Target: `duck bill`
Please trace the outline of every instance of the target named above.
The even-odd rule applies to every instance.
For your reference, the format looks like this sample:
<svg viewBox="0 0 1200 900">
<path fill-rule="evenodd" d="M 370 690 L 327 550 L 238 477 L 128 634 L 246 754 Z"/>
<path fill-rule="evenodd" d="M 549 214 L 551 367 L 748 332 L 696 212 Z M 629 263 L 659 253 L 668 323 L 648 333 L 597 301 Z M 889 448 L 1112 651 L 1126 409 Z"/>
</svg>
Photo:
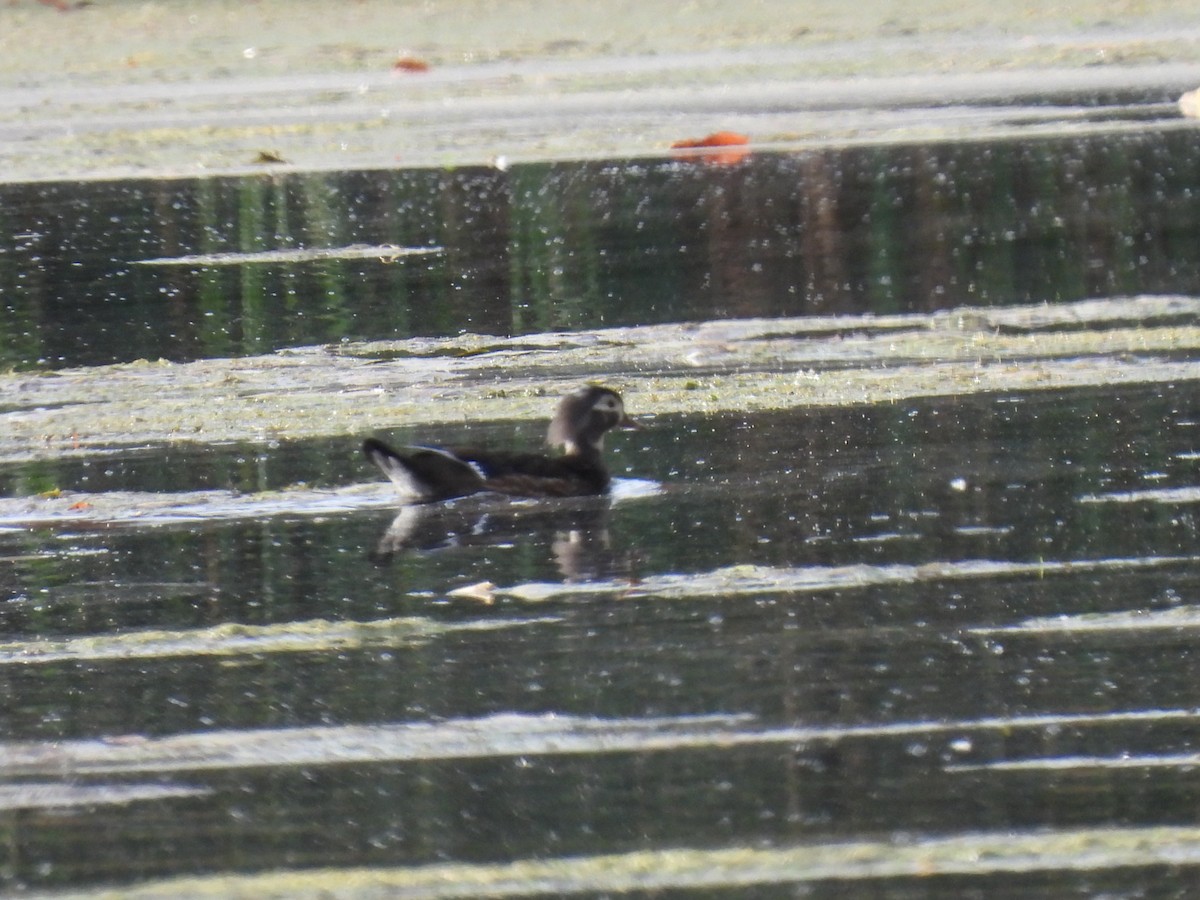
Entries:
<svg viewBox="0 0 1200 900">
<path fill-rule="evenodd" d="M 641 430 L 645 427 L 642 423 L 626 414 L 625 413 L 615 427 L 628 430 Z"/>
</svg>

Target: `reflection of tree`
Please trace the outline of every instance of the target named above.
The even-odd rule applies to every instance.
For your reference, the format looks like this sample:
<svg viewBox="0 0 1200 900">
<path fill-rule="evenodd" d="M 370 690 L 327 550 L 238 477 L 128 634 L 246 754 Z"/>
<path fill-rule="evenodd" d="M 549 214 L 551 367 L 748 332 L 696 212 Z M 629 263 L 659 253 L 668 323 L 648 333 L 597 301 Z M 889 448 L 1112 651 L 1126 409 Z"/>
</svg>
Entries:
<svg viewBox="0 0 1200 900">
<path fill-rule="evenodd" d="M 796 190 L 799 207 L 796 240 L 805 275 L 803 282 L 794 286 L 805 300 L 804 314 L 825 314 L 841 308 L 840 299 L 848 282 L 846 267 L 846 231 L 838 219 L 841 173 L 838 155 L 830 153 L 803 154 L 798 160 L 799 173 Z"/>
<path fill-rule="evenodd" d="M 1135 292 L 1195 292 L 1200 278 L 1200 250 L 1193 239 L 1200 195 L 1193 188 L 1196 150 L 1183 133 L 993 143 L 822 149 L 788 155 L 754 154 L 729 167 L 692 165 L 678 160 L 566 163 L 447 170 L 381 171 L 166 181 L 0 186 L 0 360 L 11 365 L 72 365 L 144 358 L 249 354 L 295 344 L 482 331 L 503 334 L 745 315 L 850 314 L 1060 300 Z M 218 270 L 134 266 L 134 259 L 264 248 L 345 246 L 348 242 L 444 247 L 444 255 L 400 262 L 330 260 Z"/>
<path fill-rule="evenodd" d="M 947 306 L 945 295 L 951 292 L 959 294 L 959 283 L 953 239 L 953 225 L 959 217 L 958 201 L 952 183 L 944 174 L 942 162 L 933 148 L 918 147 L 911 150 L 910 166 L 919 176 L 914 181 L 910 228 L 904 229 L 915 245 L 911 252 L 904 254 L 906 267 L 913 269 L 914 296 L 908 309 L 916 311 L 932 311 Z"/>
<path fill-rule="evenodd" d="M 1068 397 L 1036 394 L 999 402 L 987 397 L 929 399 L 900 404 L 835 410 L 803 410 L 753 417 L 753 428 L 721 424 L 705 463 L 727 474 L 739 498 L 723 517 L 733 560 L 752 558 L 784 565 L 844 565 L 862 561 L 915 563 L 972 558 L 1028 561 L 1130 557 L 1187 545 L 1193 525 L 1188 517 L 1150 516 L 1131 529 L 1127 509 L 1079 502 L 1084 495 L 1145 487 L 1145 473 L 1187 478 L 1177 458 L 1186 450 L 1176 422 L 1190 418 L 1194 405 L 1153 389 L 1122 392 L 1078 392 Z M 1150 436 L 1145 423 L 1158 423 Z"/>
<path fill-rule="evenodd" d="M 704 192 L 701 200 L 708 274 L 705 286 L 711 315 L 719 318 L 761 315 L 763 298 L 757 295 L 758 280 L 753 277 L 755 245 L 761 234 L 761 228 L 755 227 L 761 220 L 747 202 L 747 169 L 740 166 L 717 167 L 704 171 Z"/>
<path fill-rule="evenodd" d="M 445 272 L 448 280 L 447 307 L 439 316 L 447 332 L 468 331 L 508 335 L 513 318 L 511 306 L 510 233 L 512 215 L 507 173 L 494 169 L 474 169 L 441 175 L 438 205 L 440 234 L 438 240 L 445 249 Z"/>
</svg>

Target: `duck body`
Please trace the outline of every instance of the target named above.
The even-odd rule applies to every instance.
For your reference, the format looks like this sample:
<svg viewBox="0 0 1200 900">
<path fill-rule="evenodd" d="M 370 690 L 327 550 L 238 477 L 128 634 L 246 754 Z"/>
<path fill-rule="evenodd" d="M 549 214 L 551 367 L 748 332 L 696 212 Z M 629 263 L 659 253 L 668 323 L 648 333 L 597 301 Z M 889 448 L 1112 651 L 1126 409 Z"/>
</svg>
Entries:
<svg viewBox="0 0 1200 900">
<path fill-rule="evenodd" d="M 375 439 L 366 439 L 363 447 L 365 455 L 394 482 L 402 495 L 423 502 L 435 502 L 486 491 L 519 496 L 577 496 L 601 494 L 608 490 L 610 478 L 604 465 L 576 456 L 551 457 L 534 453 L 495 452 L 474 448 L 406 447 L 399 451 Z"/>
<path fill-rule="evenodd" d="M 435 502 L 482 492 L 493 492 L 516 496 L 572 497 L 603 494 L 608 490 L 611 480 L 601 454 L 604 435 L 613 428 L 637 428 L 637 423 L 625 414 L 620 395 L 608 388 L 591 385 L 567 395 L 560 403 L 548 430 L 547 443 L 564 447 L 562 455 L 497 451 L 466 447 L 449 448 L 412 446 L 397 450 L 372 437 L 364 441 L 363 452 L 396 485 L 403 498 L 417 502 Z"/>
</svg>

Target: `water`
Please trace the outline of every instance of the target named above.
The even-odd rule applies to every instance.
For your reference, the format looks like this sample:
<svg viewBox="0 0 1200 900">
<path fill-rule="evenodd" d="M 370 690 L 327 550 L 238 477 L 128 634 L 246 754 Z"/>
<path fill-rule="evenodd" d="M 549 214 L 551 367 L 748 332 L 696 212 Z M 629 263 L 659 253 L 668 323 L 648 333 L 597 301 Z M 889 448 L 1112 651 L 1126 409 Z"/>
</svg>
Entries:
<svg viewBox="0 0 1200 900">
<path fill-rule="evenodd" d="M 261 880 L 161 885 L 163 895 L 244 890 L 263 896 L 421 884 L 429 895 L 504 883 L 517 894 L 679 889 L 725 894 L 908 897 L 1186 895 L 1199 853 L 1193 752 L 1200 730 L 1193 638 L 1199 623 L 1195 517 L 1200 403 L 1190 381 L 918 397 L 892 403 L 797 404 L 781 411 L 652 414 L 644 431 L 612 435 L 606 454 L 623 486 L 612 503 L 472 499 L 428 511 L 400 529 L 389 503 L 326 511 L 305 497 L 379 479 L 356 454 L 357 433 L 315 440 L 168 443 L 102 454 L 89 447 L 0 465 L 0 491 L 20 498 L 57 490 L 92 492 L 297 491 L 281 512 L 147 526 L 135 518 L 0 530 L 0 730 L 0 803 L 8 829 L 2 879 L 7 890 L 126 886 L 174 876 L 261 876 Z M 320 342 L 479 331 L 507 334 L 728 316 L 887 313 L 1152 292 L 1197 294 L 1195 151 L 1184 134 L 758 156 L 737 167 L 699 167 L 663 161 L 133 184 L 4 187 L 3 346 L 7 366 L 32 370 L 158 357 L 181 360 Z M 440 246 L 442 255 L 390 264 L 339 261 L 263 267 L 157 269 L 130 264 L 157 256 L 352 242 Z M 471 440 L 533 445 L 541 422 L 471 422 Z M 444 422 L 420 436 L 451 441 L 468 426 Z"/>
<path fill-rule="evenodd" d="M 478 169 L 354 172 L 242 179 L 11 185 L 0 188 L 0 365 L 57 368 L 146 358 L 179 360 L 258 353 L 321 342 L 475 332 L 505 334 L 729 317 L 926 311 L 1143 293 L 1197 293 L 1200 257 L 1192 238 L 1200 208 L 1196 184 L 1200 161 L 1188 131 L 1167 131 L 1019 142 L 879 147 L 753 156 L 735 166 L 705 166 L 669 160 L 517 166 L 508 171 Z M 359 260 L 228 267 L 144 267 L 138 261 L 208 253 L 344 246 L 357 243 L 443 248 L 442 254 L 393 262 Z"/>
</svg>

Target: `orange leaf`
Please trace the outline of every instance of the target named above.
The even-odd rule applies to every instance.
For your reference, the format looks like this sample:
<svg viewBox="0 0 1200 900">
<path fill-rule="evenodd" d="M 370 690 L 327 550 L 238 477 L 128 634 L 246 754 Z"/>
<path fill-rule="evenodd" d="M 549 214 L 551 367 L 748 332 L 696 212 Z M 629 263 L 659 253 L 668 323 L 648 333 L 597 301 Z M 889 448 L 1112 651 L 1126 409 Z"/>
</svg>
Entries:
<svg viewBox="0 0 1200 900">
<path fill-rule="evenodd" d="M 727 131 L 713 133 L 703 138 L 679 140 L 671 145 L 672 150 L 686 152 L 676 152 L 676 157 L 682 161 L 715 165 L 734 165 L 749 157 L 750 151 L 746 146 L 749 142 L 749 138 L 743 134 Z M 703 152 L 708 148 L 732 148 L 720 152 L 710 153 Z"/>
<path fill-rule="evenodd" d="M 720 131 L 699 139 L 687 139 L 675 142 L 671 145 L 672 149 L 704 148 L 709 147 L 738 146 L 749 144 L 749 137 L 739 133 L 728 131 Z"/>
<path fill-rule="evenodd" d="M 429 71 L 430 65 L 425 61 L 418 58 L 410 57 L 401 57 L 394 62 L 392 67 L 393 71 L 415 73 L 423 73 Z"/>
</svg>

